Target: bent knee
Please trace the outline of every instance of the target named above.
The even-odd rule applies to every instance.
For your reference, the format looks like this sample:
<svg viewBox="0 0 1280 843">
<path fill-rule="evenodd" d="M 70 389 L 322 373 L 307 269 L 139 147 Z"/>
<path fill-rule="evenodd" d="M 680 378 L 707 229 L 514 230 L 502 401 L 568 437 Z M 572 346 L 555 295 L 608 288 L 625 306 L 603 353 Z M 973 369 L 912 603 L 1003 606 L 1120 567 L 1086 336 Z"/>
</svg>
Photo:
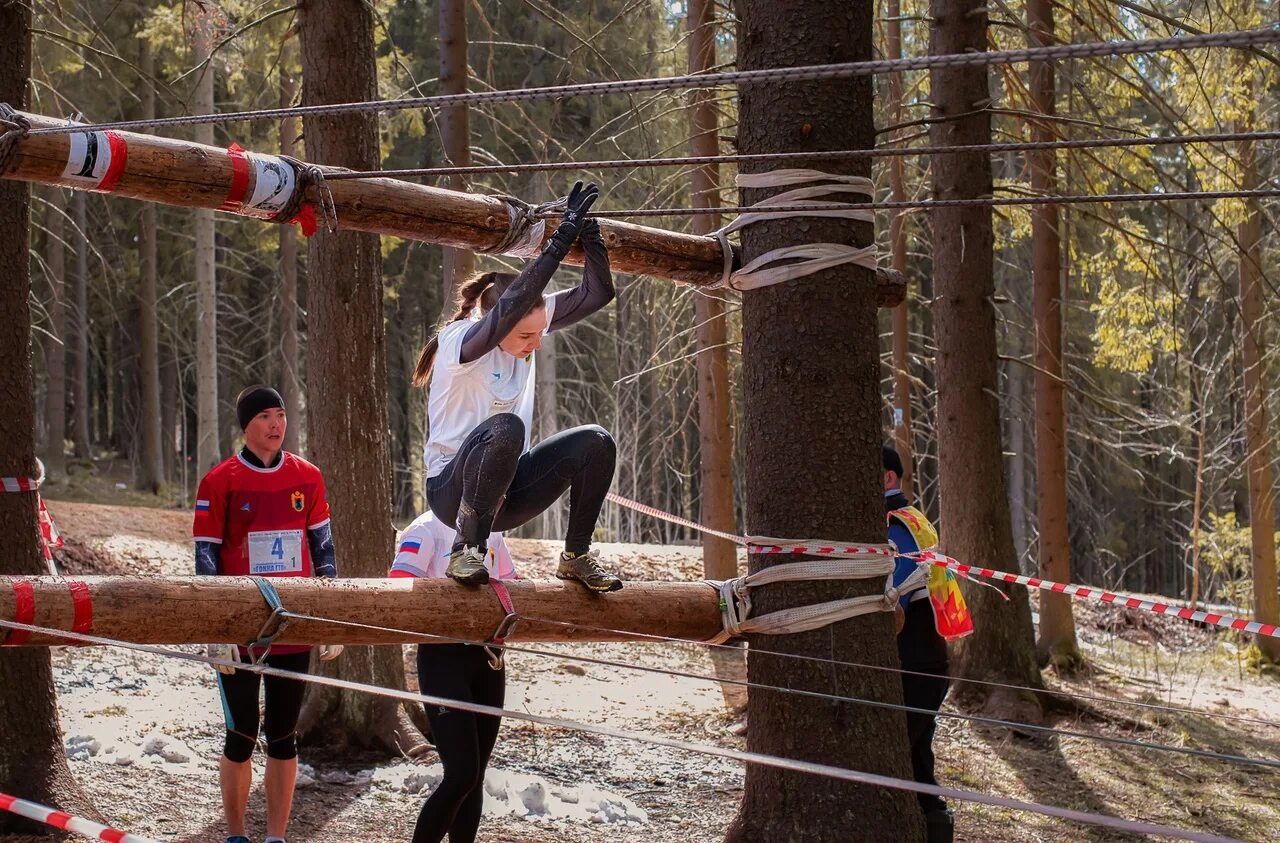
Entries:
<svg viewBox="0 0 1280 843">
<path fill-rule="evenodd" d="M 491 443 L 497 447 L 506 448 L 515 448 L 517 452 L 523 450 L 526 432 L 525 424 L 520 417 L 512 413 L 500 413 L 489 418 L 487 422 Z"/>
<path fill-rule="evenodd" d="M 583 427 L 583 432 L 590 435 L 590 446 L 595 453 L 612 457 L 616 456 L 616 443 L 609 431 L 599 425 L 591 424 Z"/>
</svg>

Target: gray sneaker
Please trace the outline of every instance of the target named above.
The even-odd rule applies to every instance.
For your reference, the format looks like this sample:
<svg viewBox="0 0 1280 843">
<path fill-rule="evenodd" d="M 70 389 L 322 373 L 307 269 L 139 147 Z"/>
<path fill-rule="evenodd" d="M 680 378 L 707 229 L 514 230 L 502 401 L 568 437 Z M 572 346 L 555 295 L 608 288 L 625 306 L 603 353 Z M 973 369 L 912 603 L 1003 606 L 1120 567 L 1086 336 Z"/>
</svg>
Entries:
<svg viewBox="0 0 1280 843">
<path fill-rule="evenodd" d="M 556 576 L 561 579 L 571 579 L 579 581 L 592 591 L 603 593 L 620 590 L 623 586 L 621 579 L 606 570 L 599 562 L 599 550 L 591 550 L 584 554 L 573 554 L 567 551 L 561 552 Z"/>
<path fill-rule="evenodd" d="M 489 581 L 489 575 L 485 565 L 485 554 L 477 548 L 471 547 L 464 547 L 451 553 L 446 575 L 460 583 L 467 585 L 483 585 Z"/>
</svg>

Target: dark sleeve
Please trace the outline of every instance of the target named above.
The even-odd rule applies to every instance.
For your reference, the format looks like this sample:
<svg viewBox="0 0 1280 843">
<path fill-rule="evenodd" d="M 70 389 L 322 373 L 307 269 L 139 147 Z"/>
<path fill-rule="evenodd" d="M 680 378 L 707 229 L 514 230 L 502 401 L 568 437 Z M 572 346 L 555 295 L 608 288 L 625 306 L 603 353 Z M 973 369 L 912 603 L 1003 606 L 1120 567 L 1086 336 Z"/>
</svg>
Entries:
<svg viewBox="0 0 1280 843">
<path fill-rule="evenodd" d="M 889 540 L 897 546 L 899 552 L 903 554 L 916 553 L 919 549 L 914 537 L 908 528 L 895 521 L 889 525 Z M 909 557 L 900 555 L 895 558 L 895 568 L 892 578 L 894 586 L 900 587 L 907 578 L 919 567 L 919 563 Z M 900 596 L 900 605 L 905 609 L 911 595 L 919 588 L 914 588 Z"/>
<path fill-rule="evenodd" d="M 195 568 L 197 576 L 214 576 L 219 573 L 220 561 L 220 544 L 208 541 L 197 540 L 194 542 L 195 548 Z"/>
<path fill-rule="evenodd" d="M 524 268 L 503 294 L 495 307 L 468 328 L 462 342 L 459 362 L 464 364 L 473 362 L 493 350 L 518 322 L 541 302 L 545 289 L 568 249 L 553 248 L 554 237 L 544 251 Z"/>
<path fill-rule="evenodd" d="M 581 284 L 572 289 L 555 294 L 553 316 L 549 330 L 556 331 L 565 329 L 603 308 L 614 298 L 615 293 L 607 249 L 597 230 L 589 232 L 585 230 L 580 240 L 586 257 Z"/>
<path fill-rule="evenodd" d="M 307 534 L 311 556 L 313 573 L 317 576 L 332 578 L 336 578 L 336 557 L 331 528 L 331 523 L 327 519 L 324 523 L 307 529 Z"/>
</svg>

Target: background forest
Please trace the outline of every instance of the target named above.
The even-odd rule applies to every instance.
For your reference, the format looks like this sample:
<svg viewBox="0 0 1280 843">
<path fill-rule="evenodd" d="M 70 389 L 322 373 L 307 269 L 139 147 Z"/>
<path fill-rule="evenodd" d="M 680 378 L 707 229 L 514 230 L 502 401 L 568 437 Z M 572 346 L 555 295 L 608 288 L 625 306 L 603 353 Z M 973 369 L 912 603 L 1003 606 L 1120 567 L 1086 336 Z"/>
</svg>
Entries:
<svg viewBox="0 0 1280 843">
<path fill-rule="evenodd" d="M 1266 271 L 1276 242 L 1269 214 L 1262 214 L 1262 310 L 1245 324 L 1239 297 L 1243 201 L 1080 203 L 1061 207 L 1070 548 L 1075 581 L 1183 597 L 1196 596 L 1242 606 L 1251 605 L 1242 332 L 1262 336 L 1264 388 L 1276 366 L 1268 339 L 1277 296 Z M 253 381 L 297 386 L 291 428 L 306 455 L 307 254 L 292 231 L 226 215 L 204 224 L 198 212 L 41 187 L 34 192 L 32 256 L 39 448 L 54 480 L 78 484 L 89 472 L 126 473 L 132 486 L 171 505 L 187 505 L 200 474 L 235 448 L 234 396 Z M 33 112 L 98 121 L 270 107 L 299 101 L 299 59 L 290 5 L 232 0 L 218 4 L 64 0 L 36 5 Z M 700 498 L 694 291 L 659 279 L 619 275 L 619 297 L 606 313 L 544 345 L 538 394 L 540 431 L 596 421 L 612 430 L 621 447 L 615 492 L 696 519 Z M 1039 125 L 1061 139 L 1275 130 L 1277 57 L 1262 48 L 1248 55 L 1230 49 L 1067 61 L 1058 65 L 1055 118 L 1035 115 L 1025 65 L 999 66 L 991 71 L 993 141 L 1027 141 Z M 468 88 L 482 90 L 685 73 L 685 4 L 636 0 L 463 2 L 470 37 Z M 470 109 L 470 157 L 474 164 L 650 157 L 688 154 L 688 101 L 679 92 L 501 104 Z M 1004 567 L 1034 571 L 1037 551 L 1031 208 L 994 208 L 1004 449 L 1016 554 Z M 423 394 L 408 383 L 417 352 L 446 307 L 444 250 L 385 236 L 382 240 L 389 426 L 393 465 L 395 518 L 406 521 L 422 509 Z M 1234 142 L 1062 150 L 1058 158 L 1058 192 L 1069 194 L 1206 191 L 1271 185 L 1276 159 L 1273 140 L 1239 148 Z M 1079 42 L 1247 29 L 1275 19 L 1274 2 L 1095 1 L 1057 7 L 1057 40 Z M 910 415 L 918 494 L 927 513 L 938 515 L 930 228 L 924 211 L 903 213 L 908 280 Z M 441 64 L 438 0 L 374 1 L 380 95 L 390 98 L 434 93 Z M 605 207 L 689 207 L 692 201 L 688 169 L 640 167 L 590 173 L 605 186 Z M 879 142 L 926 146 L 931 99 L 926 71 L 901 76 L 901 97 L 886 76 L 877 77 Z M 449 164 L 432 112 L 407 111 L 378 118 L 384 169 Z M 262 121 L 205 127 L 203 142 L 309 156 L 296 124 Z M 893 27 L 907 56 L 928 53 L 924 0 L 878 3 L 876 40 L 882 55 Z M 543 202 L 563 192 L 578 174 L 565 173 L 475 175 L 465 188 Z M 886 158 L 875 163 L 879 198 L 927 199 L 931 189 L 929 156 L 906 156 L 897 187 Z M 693 541 L 686 531 L 610 507 L 604 532 L 617 541 Z M 994 0 L 990 31 L 993 50 L 1027 46 L 1025 4 Z M 997 195 L 1031 194 L 1033 174 L 1024 153 L 994 155 Z M 881 311 L 886 438 L 893 427 L 892 313 Z M 736 299 L 728 300 L 728 346 L 734 420 L 741 413 Z M 721 151 L 735 152 L 736 92 L 726 88 L 717 95 Z M 735 22 L 731 5 L 717 9 L 719 67 L 733 67 Z M 553 537 L 563 513 L 551 512 L 524 534 Z M 721 169 L 722 205 L 737 204 L 730 165 Z M 144 359 L 138 337 L 158 335 L 158 360 Z M 159 405 L 143 399 L 149 371 L 158 375 Z M 645 222 L 689 231 L 689 216 Z M 876 226 L 885 254 L 890 252 L 888 215 Z M 201 280 L 213 277 L 217 298 L 201 298 Z M 517 262 L 478 256 L 482 269 Z M 556 284 L 572 285 L 576 270 L 566 267 Z"/>
</svg>

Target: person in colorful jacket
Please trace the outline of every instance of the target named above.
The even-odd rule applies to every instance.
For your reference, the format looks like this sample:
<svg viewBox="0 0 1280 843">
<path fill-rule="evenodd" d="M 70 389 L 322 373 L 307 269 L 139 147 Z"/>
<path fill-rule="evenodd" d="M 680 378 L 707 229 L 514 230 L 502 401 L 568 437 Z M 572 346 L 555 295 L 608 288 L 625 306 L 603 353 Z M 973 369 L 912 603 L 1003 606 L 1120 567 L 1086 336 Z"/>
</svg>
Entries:
<svg viewBox="0 0 1280 843">
<path fill-rule="evenodd" d="M 216 466 L 199 482 L 193 527 L 196 575 L 336 578 L 336 562 L 324 481 L 319 468 L 282 448 L 287 421 L 283 400 L 277 391 L 264 385 L 245 389 L 237 399 L 237 417 L 244 434 L 244 448 Z M 266 843 L 284 843 L 297 773 L 296 725 L 303 697 L 304 682 L 219 665 L 218 681 L 226 728 L 220 780 L 229 843 L 250 843 L 245 833 L 245 818 L 252 779 L 252 759 L 261 723 L 266 739 Z M 219 644 L 209 646 L 209 654 L 232 662 L 261 658 L 267 665 L 296 673 L 307 673 L 312 648 L 308 645 L 273 646 L 264 654 L 260 649 Z M 320 646 L 320 659 L 333 660 L 342 652 L 342 644 Z M 258 704 L 260 681 L 266 697 L 260 719 Z"/>
<path fill-rule="evenodd" d="M 920 561 L 907 555 L 898 556 L 892 583 L 903 590 L 899 603 L 905 615 L 898 637 L 905 706 L 937 712 L 941 707 L 950 687 L 947 642 L 971 632 L 972 624 L 953 575 L 946 568 L 932 567 L 922 571 Z M 884 489 L 889 539 L 902 554 L 913 554 L 934 549 L 939 536 L 927 517 L 909 501 L 900 488 L 905 466 L 895 448 L 885 444 L 883 448 Z M 936 715 L 910 712 L 906 715 L 914 781 L 937 786 L 933 749 Z M 952 843 L 954 832 L 954 816 L 944 800 L 937 796 L 919 793 L 918 800 L 926 819 L 928 843 Z"/>
</svg>

